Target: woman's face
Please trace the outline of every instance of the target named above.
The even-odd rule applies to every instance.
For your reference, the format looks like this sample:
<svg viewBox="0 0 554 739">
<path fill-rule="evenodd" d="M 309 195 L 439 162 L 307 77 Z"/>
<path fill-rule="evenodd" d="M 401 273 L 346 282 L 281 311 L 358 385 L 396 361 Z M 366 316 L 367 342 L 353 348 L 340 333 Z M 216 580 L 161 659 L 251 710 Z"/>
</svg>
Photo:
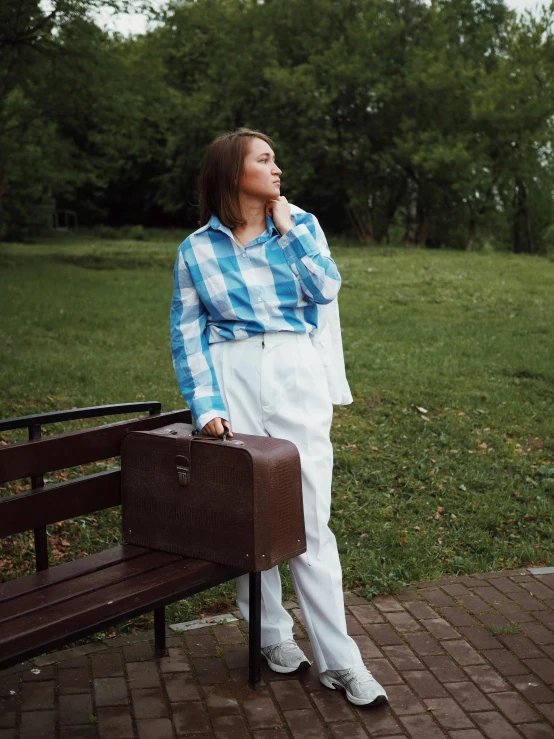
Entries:
<svg viewBox="0 0 554 739">
<path fill-rule="evenodd" d="M 258 138 L 251 138 L 244 161 L 242 176 L 240 184 L 240 194 L 253 198 L 258 198 L 264 202 L 280 198 L 280 179 L 281 171 L 275 162 L 275 155 L 269 144 Z"/>
</svg>

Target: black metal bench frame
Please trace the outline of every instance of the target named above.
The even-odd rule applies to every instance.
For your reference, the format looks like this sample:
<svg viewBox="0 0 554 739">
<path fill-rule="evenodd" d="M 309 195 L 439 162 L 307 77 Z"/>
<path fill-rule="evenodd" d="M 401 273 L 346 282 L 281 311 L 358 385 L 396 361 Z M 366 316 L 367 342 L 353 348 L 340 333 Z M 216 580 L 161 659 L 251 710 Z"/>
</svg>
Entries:
<svg viewBox="0 0 554 739">
<path fill-rule="evenodd" d="M 0 584 L 0 670 L 153 610 L 156 656 L 166 654 L 165 633 L 165 606 L 245 573 L 239 569 L 142 548 L 125 545 L 48 569 L 47 525 L 80 515 L 85 515 L 121 504 L 120 469 L 85 476 L 63 483 L 44 486 L 45 473 L 119 456 L 121 441 L 130 430 L 144 430 L 175 422 L 191 423 L 191 411 L 185 410 L 162 414 L 160 402 L 143 402 L 58 411 L 0 421 L 0 431 L 28 428 L 28 440 L 0 447 L 0 484 L 31 477 L 31 490 L 0 499 L 0 538 L 34 529 L 36 573 Z M 70 590 L 81 576 L 91 580 L 90 593 L 85 589 L 75 601 L 90 607 L 85 616 L 66 616 L 61 633 L 45 624 L 34 633 L 29 643 L 23 633 L 32 624 L 34 609 L 23 600 L 34 601 L 43 608 L 50 592 L 57 591 L 61 603 L 71 602 Z M 94 604 L 103 593 L 113 593 L 114 584 L 98 585 L 114 565 L 129 569 L 138 564 L 147 572 L 155 572 L 156 585 L 142 593 L 135 592 L 115 603 L 110 601 Z M 261 574 L 250 572 L 249 684 L 256 689 L 260 682 L 261 606 Z M 46 424 L 123 414 L 134 414 L 148 412 L 149 416 L 43 438 L 42 427 Z M 59 594 L 65 588 L 65 597 Z"/>
</svg>

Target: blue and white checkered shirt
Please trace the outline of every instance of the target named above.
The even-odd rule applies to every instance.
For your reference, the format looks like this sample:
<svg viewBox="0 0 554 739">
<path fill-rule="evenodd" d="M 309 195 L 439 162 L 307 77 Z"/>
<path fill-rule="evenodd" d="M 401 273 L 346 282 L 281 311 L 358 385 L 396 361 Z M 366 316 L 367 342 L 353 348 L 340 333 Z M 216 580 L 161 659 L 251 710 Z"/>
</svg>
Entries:
<svg viewBox="0 0 554 739">
<path fill-rule="evenodd" d="M 179 386 L 199 429 L 214 418 L 227 416 L 211 358 L 209 345 L 216 342 L 244 339 L 257 333 L 284 331 L 309 333 L 318 327 L 318 305 L 331 302 L 340 290 L 341 279 L 317 218 L 295 206 L 290 206 L 294 227 L 282 236 L 270 217 L 266 216 L 267 230 L 244 248 L 235 241 L 231 232 L 214 214 L 207 224 L 192 234 L 179 246 L 174 271 L 174 289 L 170 317 L 170 327 L 173 362 Z"/>
</svg>

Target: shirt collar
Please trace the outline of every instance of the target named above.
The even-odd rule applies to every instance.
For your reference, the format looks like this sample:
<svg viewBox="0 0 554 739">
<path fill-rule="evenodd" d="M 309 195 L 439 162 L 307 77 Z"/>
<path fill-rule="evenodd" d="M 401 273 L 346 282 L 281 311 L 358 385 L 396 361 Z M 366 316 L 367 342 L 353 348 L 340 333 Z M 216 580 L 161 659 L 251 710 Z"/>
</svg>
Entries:
<svg viewBox="0 0 554 739">
<path fill-rule="evenodd" d="M 232 236 L 232 232 L 228 227 L 221 223 L 220 219 L 213 213 L 207 225 L 211 228 L 215 230 L 220 230 Z M 274 232 L 279 233 L 278 230 L 270 216 L 266 214 L 266 228 L 271 236 Z"/>
</svg>

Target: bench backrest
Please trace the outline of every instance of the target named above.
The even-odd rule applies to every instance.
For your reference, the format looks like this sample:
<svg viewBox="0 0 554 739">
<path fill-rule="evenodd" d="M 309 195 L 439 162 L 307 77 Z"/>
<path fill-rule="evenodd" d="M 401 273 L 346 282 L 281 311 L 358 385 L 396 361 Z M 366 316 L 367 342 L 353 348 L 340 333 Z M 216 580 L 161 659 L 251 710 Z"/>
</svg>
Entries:
<svg viewBox="0 0 554 739">
<path fill-rule="evenodd" d="M 46 473 L 99 461 L 119 456 L 122 439 L 130 430 L 146 430 L 177 422 L 192 423 L 189 409 L 165 413 L 156 413 L 152 415 L 44 438 L 36 438 L 0 447 L 0 484 L 30 477 L 34 489 L 0 499 L 0 538 L 32 529 L 36 531 L 49 524 L 119 505 L 121 501 L 120 486 L 120 469 L 87 475 L 61 483 L 43 486 L 42 476 Z M 42 423 L 81 418 L 80 412 L 87 412 L 84 417 L 134 412 L 144 403 L 131 406 L 117 406 L 125 410 L 114 411 L 102 407 L 103 413 L 91 413 L 94 409 L 76 409 L 59 413 L 0 421 L 0 431 L 27 426 L 30 430 L 30 436 L 39 436 Z"/>
</svg>

